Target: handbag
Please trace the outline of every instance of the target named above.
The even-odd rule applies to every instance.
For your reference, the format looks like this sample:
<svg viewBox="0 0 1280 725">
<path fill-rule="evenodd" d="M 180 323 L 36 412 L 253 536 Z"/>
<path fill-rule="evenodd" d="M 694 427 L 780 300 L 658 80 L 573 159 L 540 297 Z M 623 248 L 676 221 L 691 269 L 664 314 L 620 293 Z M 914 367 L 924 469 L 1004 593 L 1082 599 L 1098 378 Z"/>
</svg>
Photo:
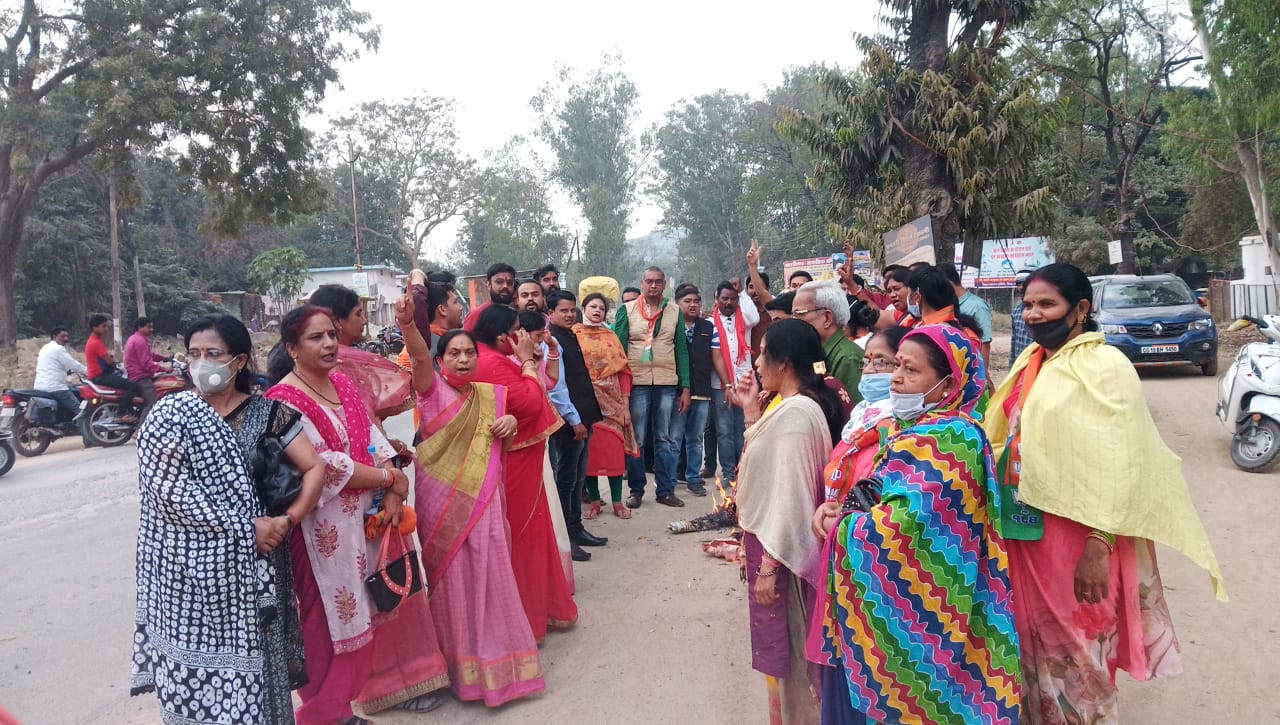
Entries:
<svg viewBox="0 0 1280 725">
<path fill-rule="evenodd" d="M 279 437 L 264 433 L 255 446 L 251 462 L 253 477 L 259 498 L 269 516 L 281 516 L 295 501 L 301 493 L 302 483 L 301 474 L 289 463 Z"/>
<path fill-rule="evenodd" d="M 394 527 L 388 527 L 382 541 L 375 572 L 365 579 L 364 583 L 378 611 L 384 613 L 392 612 L 408 597 L 422 590 L 423 584 L 420 573 L 418 553 L 416 549 L 406 544 Z M 391 561 L 387 561 L 389 545 L 392 538 L 398 539 L 404 552 L 400 557 Z"/>
<path fill-rule="evenodd" d="M 880 502 L 883 483 L 879 478 L 870 477 L 858 480 L 849 490 L 842 505 L 842 511 L 847 513 L 858 512 L 864 513 L 869 512 L 871 508 Z"/>
</svg>

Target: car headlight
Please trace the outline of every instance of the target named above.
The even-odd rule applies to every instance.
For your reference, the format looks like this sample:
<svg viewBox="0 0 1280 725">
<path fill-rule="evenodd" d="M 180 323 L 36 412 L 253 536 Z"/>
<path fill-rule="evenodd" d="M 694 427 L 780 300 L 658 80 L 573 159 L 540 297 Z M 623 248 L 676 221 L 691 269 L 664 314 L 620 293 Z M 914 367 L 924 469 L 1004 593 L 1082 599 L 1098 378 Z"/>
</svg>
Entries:
<svg viewBox="0 0 1280 725">
<path fill-rule="evenodd" d="M 1127 330 L 1125 326 L 1121 324 L 1102 324 L 1101 327 L 1102 334 L 1126 334 Z"/>
<path fill-rule="evenodd" d="M 1206 318 L 1204 319 L 1194 320 L 1189 323 L 1188 328 L 1191 331 L 1197 331 L 1211 329 L 1215 326 L 1212 318 Z"/>
</svg>

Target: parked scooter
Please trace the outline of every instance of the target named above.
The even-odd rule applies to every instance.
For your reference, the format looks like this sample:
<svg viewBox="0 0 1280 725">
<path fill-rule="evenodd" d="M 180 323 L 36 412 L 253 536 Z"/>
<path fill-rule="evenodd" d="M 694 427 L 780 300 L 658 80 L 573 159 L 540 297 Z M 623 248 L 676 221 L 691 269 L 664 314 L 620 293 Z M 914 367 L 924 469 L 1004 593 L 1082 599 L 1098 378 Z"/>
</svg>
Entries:
<svg viewBox="0 0 1280 725">
<path fill-rule="evenodd" d="M 14 465 L 16 458 L 15 450 L 11 444 L 12 434 L 9 430 L 0 429 L 0 476 L 5 475 Z"/>
<path fill-rule="evenodd" d="M 27 389 L 7 389 L 0 398 L 0 429 L 12 435 L 9 441 L 19 454 L 28 457 L 40 456 L 54 440 L 62 437 L 82 435 L 80 419 L 86 405 L 82 399 L 78 413 L 71 413 L 62 409 L 54 398 L 50 397 L 46 391 Z M 79 387 L 68 388 L 79 397 Z"/>
<path fill-rule="evenodd" d="M 1271 467 L 1280 455 L 1280 315 L 1265 315 L 1262 319 L 1245 316 L 1231 325 L 1227 331 L 1239 330 L 1254 324 L 1269 341 L 1248 343 L 1241 348 L 1219 382 L 1217 416 L 1233 435 L 1230 450 L 1233 462 L 1244 471 L 1261 472 Z"/>
<path fill-rule="evenodd" d="M 131 439 L 139 424 L 139 420 L 134 416 L 124 414 L 130 407 L 140 408 L 144 402 L 139 396 L 130 401 L 132 405 L 125 403 L 125 390 L 101 385 L 88 381 L 80 387 L 80 395 L 85 402 L 83 412 L 79 419 L 86 444 L 109 447 L 121 445 Z M 189 385 L 185 372 L 187 368 L 182 360 L 176 359 L 171 362 L 172 370 L 154 377 L 157 400 L 169 394 L 185 390 Z"/>
</svg>

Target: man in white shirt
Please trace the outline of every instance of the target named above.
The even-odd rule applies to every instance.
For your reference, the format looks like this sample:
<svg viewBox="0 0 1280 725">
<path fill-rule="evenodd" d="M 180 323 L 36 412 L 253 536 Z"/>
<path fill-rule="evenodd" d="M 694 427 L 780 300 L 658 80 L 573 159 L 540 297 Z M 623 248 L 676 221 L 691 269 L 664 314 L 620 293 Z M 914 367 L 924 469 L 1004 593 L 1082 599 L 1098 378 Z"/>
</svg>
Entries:
<svg viewBox="0 0 1280 725">
<path fill-rule="evenodd" d="M 712 354 L 721 356 L 728 379 L 722 379 L 718 373 L 712 377 L 712 409 L 716 418 L 717 451 L 723 477 L 727 480 L 736 480 L 736 469 L 743 449 L 745 422 L 742 409 L 729 402 L 725 395 L 725 389 L 733 389 L 744 374 L 753 374 L 750 343 L 751 331 L 759 321 L 759 314 L 754 303 L 746 291 L 739 292 L 730 281 L 723 281 L 716 288 L 716 308 L 711 317 L 716 333 L 713 337 Z"/>
<path fill-rule="evenodd" d="M 66 381 L 67 374 L 73 371 L 83 376 L 88 376 L 85 365 L 74 359 L 67 350 L 65 346 L 69 339 L 69 330 L 65 327 L 54 327 L 51 331 L 51 341 L 40 349 L 37 360 L 34 389 L 44 392 L 57 401 L 60 408 L 73 416 L 78 413 L 80 402 L 75 394 L 68 387 Z"/>
</svg>

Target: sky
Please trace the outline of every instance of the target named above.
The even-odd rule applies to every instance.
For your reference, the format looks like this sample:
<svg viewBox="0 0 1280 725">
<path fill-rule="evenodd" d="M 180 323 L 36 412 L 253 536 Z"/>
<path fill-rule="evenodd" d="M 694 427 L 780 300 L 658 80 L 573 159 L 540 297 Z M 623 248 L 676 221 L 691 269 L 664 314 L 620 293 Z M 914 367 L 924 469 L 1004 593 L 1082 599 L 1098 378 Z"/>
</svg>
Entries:
<svg viewBox="0 0 1280 725">
<path fill-rule="evenodd" d="M 818 62 L 852 68 L 860 61 L 853 34 L 875 32 L 880 6 L 871 0 L 793 0 L 788 3 L 754 0 L 651 0 L 646 3 L 617 4 L 595 0 L 536 0 L 532 2 L 428 2 L 397 0 L 352 0 L 355 8 L 369 12 L 381 31 L 380 50 L 338 67 L 341 88 L 330 88 L 324 103 L 324 114 L 308 121 L 317 131 L 325 127 L 324 116 L 344 115 L 364 101 L 401 98 L 420 91 L 455 100 L 462 151 L 479 158 L 515 135 L 532 136 L 537 120 L 528 102 L 562 65 L 585 70 L 595 67 L 605 53 L 618 55 L 639 92 L 637 129 L 658 123 L 676 101 L 720 89 L 756 95 L 781 79 L 784 68 Z M 631 236 L 643 235 L 657 226 L 662 211 L 642 198 L 632 215 Z M 427 254 L 434 257 L 453 243 L 458 226 L 449 224 L 433 233 Z M 571 205 L 561 198 L 561 221 L 577 231 L 585 227 Z"/>
</svg>

